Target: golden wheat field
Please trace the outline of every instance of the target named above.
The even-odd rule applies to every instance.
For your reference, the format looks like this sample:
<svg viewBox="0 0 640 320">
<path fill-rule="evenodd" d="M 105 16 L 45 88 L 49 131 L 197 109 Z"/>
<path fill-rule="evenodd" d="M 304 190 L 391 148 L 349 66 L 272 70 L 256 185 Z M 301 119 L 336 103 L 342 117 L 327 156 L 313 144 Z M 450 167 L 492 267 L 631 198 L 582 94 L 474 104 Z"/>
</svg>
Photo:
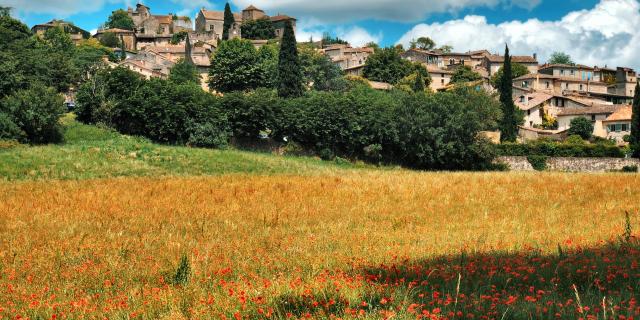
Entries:
<svg viewBox="0 0 640 320">
<path fill-rule="evenodd" d="M 618 174 L 430 173 L 365 171 L 319 176 L 230 176 L 186 178 L 124 178 L 103 180 L 0 183 L 0 319 L 229 319 L 340 318 L 347 319 L 486 318 L 567 318 L 638 318 L 638 246 L 620 244 L 619 236 L 625 234 L 625 211 L 630 212 L 630 226 L 640 226 L 640 176 Z"/>
</svg>

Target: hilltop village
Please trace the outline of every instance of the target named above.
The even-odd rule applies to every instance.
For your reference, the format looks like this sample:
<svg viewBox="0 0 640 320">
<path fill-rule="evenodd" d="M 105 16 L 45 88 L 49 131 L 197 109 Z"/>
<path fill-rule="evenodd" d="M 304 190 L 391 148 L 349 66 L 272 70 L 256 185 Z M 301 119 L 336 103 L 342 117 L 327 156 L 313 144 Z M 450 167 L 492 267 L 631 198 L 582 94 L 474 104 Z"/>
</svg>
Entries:
<svg viewBox="0 0 640 320">
<path fill-rule="evenodd" d="M 524 56 L 512 56 L 511 61 L 523 70 L 513 81 L 513 99 L 515 104 L 525 115 L 525 121 L 520 127 L 520 137 L 524 140 L 534 140 L 543 137 L 560 139 L 565 136 L 573 118 L 582 117 L 593 121 L 595 136 L 613 140 L 624 145 L 624 137 L 630 134 L 631 104 L 638 79 L 634 70 L 626 67 L 588 66 L 567 61 L 563 63 L 544 63 L 534 54 Z M 209 89 L 209 72 L 212 54 L 216 51 L 223 37 L 225 18 L 225 12 L 201 8 L 194 20 L 173 14 L 155 15 L 151 8 L 139 3 L 135 8 L 122 10 L 133 22 L 132 29 L 102 28 L 92 35 L 68 22 L 57 20 L 33 26 L 32 31 L 41 35 L 51 27 L 63 27 L 75 42 L 92 37 L 113 48 L 114 52 L 124 58 L 118 62 L 108 61 L 110 67 L 123 66 L 147 78 L 167 78 L 172 67 L 181 59 L 190 59 L 197 68 L 204 91 Z M 409 49 L 398 47 L 402 59 L 423 65 L 428 72 L 429 77 L 428 88 L 433 91 L 445 91 L 453 88 L 457 72 L 468 72 L 474 74 L 474 81 L 468 81 L 466 85 L 476 86 L 495 93 L 495 76 L 500 72 L 504 62 L 502 55 L 484 50 L 464 52 L 453 52 L 451 47 L 436 48 L 429 45 L 423 46 L 414 44 Z M 290 22 L 295 30 L 296 18 L 280 13 L 271 15 L 252 5 L 239 12 L 233 13 L 233 22 L 230 27 L 228 38 L 248 39 L 257 48 L 279 41 L 283 34 L 285 23 Z M 354 47 L 347 42 L 329 37 L 315 42 L 310 40 L 313 49 L 326 56 L 347 76 L 362 77 L 369 57 L 379 49 L 375 43 L 362 47 Z M 369 80 L 370 85 L 376 89 L 390 90 L 395 84 Z M 261 33 L 259 28 L 267 28 L 268 33 Z"/>
</svg>

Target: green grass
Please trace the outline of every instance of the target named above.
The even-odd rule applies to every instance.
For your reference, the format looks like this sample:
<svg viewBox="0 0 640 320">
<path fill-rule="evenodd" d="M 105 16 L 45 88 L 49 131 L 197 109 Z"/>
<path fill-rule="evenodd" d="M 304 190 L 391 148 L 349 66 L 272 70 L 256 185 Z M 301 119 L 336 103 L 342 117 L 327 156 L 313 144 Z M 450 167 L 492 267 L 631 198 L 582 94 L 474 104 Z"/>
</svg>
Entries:
<svg viewBox="0 0 640 320">
<path fill-rule="evenodd" d="M 369 168 L 370 166 L 345 163 L 327 162 L 316 158 L 302 157 L 276 156 L 271 154 L 240 151 L 231 149 L 217 150 L 160 145 L 139 137 L 126 136 L 108 129 L 81 124 L 70 115 L 62 120 L 65 127 L 65 143 L 60 145 L 33 146 L 23 145 L 0 148 L 0 180 L 10 181 L 23 180 L 44 180 L 53 179 L 68 180 L 142 176 L 189 176 L 235 174 L 239 173 L 268 175 L 275 174 L 323 174 L 336 171 Z"/>
</svg>

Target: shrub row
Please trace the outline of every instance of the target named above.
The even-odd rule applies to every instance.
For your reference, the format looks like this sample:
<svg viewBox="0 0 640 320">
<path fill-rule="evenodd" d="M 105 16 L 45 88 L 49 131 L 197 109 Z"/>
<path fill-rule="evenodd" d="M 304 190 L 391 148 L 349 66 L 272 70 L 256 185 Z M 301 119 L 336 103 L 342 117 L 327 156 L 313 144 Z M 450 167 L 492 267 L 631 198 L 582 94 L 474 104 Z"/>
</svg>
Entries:
<svg viewBox="0 0 640 320">
<path fill-rule="evenodd" d="M 512 143 L 503 143 L 497 147 L 499 156 L 532 156 L 563 157 L 602 157 L 623 158 L 627 155 L 624 149 L 614 145 L 604 144 L 589 144 L 563 143 L 546 141 L 534 142 L 524 144 Z"/>
<path fill-rule="evenodd" d="M 102 122 L 126 134 L 145 136 L 157 142 L 212 147 L 223 147 L 231 136 L 246 140 L 270 138 L 282 144 L 293 143 L 326 159 L 337 157 L 363 160 L 374 163 L 397 164 L 419 169 L 442 170 L 476 170 L 489 168 L 495 156 L 493 145 L 478 137 L 478 131 L 493 129 L 500 115 L 498 102 L 485 93 L 467 89 L 434 94 L 377 91 L 364 86 L 355 86 L 345 91 L 333 92 L 310 91 L 300 98 L 281 99 L 271 90 L 261 89 L 251 92 L 228 93 L 221 98 L 204 92 L 194 85 L 182 85 L 163 80 L 144 80 L 127 70 L 117 68 L 99 74 L 81 87 L 78 96 L 78 119 L 88 123 Z"/>
</svg>

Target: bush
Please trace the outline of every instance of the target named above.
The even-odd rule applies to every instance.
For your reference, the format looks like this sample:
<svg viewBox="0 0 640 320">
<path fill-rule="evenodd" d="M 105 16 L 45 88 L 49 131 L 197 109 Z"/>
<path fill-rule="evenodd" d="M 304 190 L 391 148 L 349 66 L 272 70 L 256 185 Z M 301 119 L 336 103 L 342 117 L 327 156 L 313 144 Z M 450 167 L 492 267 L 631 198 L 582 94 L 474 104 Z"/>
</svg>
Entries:
<svg viewBox="0 0 640 320">
<path fill-rule="evenodd" d="M 585 144 L 585 141 L 581 136 L 577 135 L 570 135 L 565 141 L 566 143 L 571 144 L 580 145 Z"/>
<path fill-rule="evenodd" d="M 194 123 L 189 125 L 187 129 L 189 135 L 187 143 L 188 146 L 208 148 L 224 148 L 228 145 L 229 137 L 229 133 L 225 124 L 217 123 L 211 121 L 203 123 Z"/>
<path fill-rule="evenodd" d="M 592 122 L 588 119 L 583 117 L 578 117 L 571 120 L 570 125 L 568 132 L 569 135 L 578 135 L 585 140 L 589 140 L 592 136 L 594 130 L 594 126 Z"/>
<path fill-rule="evenodd" d="M 237 92 L 227 94 L 222 98 L 220 103 L 224 106 L 224 109 L 228 116 L 230 125 L 233 129 L 233 134 L 235 137 L 248 138 L 258 138 L 262 132 L 272 132 L 277 126 L 277 122 L 281 115 L 280 100 L 274 90 L 260 89 L 248 94 Z"/>
<path fill-rule="evenodd" d="M 630 141 L 631 136 L 630 135 L 626 135 L 623 137 L 623 141 L 627 143 L 631 142 Z"/>
<path fill-rule="evenodd" d="M 630 166 L 624 166 L 621 171 L 623 172 L 632 173 L 637 173 L 639 171 L 638 166 L 634 165 Z"/>
<path fill-rule="evenodd" d="M 625 150 L 614 145 L 596 144 L 577 144 L 561 143 L 546 141 L 536 141 L 525 144 L 511 143 L 503 143 L 496 146 L 498 151 L 498 156 L 518 156 L 541 155 L 549 157 L 601 157 L 624 158 L 626 154 Z"/>
<path fill-rule="evenodd" d="M 28 89 L 18 91 L 0 101 L 0 113 L 5 115 L 0 117 L 0 134 L 2 134 L 4 139 L 15 139 L 21 142 L 37 144 L 56 143 L 63 141 L 63 129 L 59 121 L 60 117 L 64 114 L 65 110 L 64 105 L 64 99 L 53 89 L 40 84 L 34 84 Z"/>
<path fill-rule="evenodd" d="M 528 161 L 536 171 L 542 171 L 546 170 L 547 166 L 547 161 L 548 157 L 543 155 L 531 155 L 527 157 Z"/>
</svg>

